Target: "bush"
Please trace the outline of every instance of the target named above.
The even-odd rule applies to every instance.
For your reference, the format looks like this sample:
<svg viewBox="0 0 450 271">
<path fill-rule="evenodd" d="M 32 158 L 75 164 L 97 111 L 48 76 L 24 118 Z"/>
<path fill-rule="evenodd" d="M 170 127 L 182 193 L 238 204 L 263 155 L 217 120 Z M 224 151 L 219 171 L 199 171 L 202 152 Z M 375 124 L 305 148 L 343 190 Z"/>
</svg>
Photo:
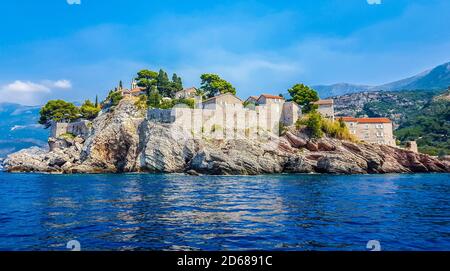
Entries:
<svg viewBox="0 0 450 271">
<path fill-rule="evenodd" d="M 86 100 L 84 104 L 80 107 L 81 117 L 88 120 L 92 120 L 96 118 L 101 110 L 98 106 L 96 107 L 90 100 Z"/>
<path fill-rule="evenodd" d="M 147 101 L 147 96 L 146 94 L 142 94 L 141 96 L 140 94 L 138 101 L 135 102 L 135 106 L 139 109 L 142 110 L 146 110 L 148 108 Z"/>
<path fill-rule="evenodd" d="M 320 114 L 316 112 L 311 112 L 302 118 L 297 120 L 296 125 L 298 129 L 302 126 L 306 126 L 312 138 L 320 138 L 323 136 L 322 125 L 322 118 Z"/>
<path fill-rule="evenodd" d="M 110 106 L 117 106 L 119 103 L 123 98 L 122 94 L 120 92 L 116 91 L 110 91 L 106 99 L 106 102 L 108 102 Z"/>
<path fill-rule="evenodd" d="M 344 140 L 348 140 L 354 142 L 358 141 L 356 137 L 350 133 L 350 131 L 342 120 L 334 121 L 329 119 L 323 118 L 319 113 L 315 112 L 311 112 L 301 119 L 297 120 L 296 125 L 297 129 L 301 129 L 301 126 L 306 126 L 312 138 L 321 138 L 324 134 L 330 137 L 339 139 Z"/>
<path fill-rule="evenodd" d="M 164 109 L 170 109 L 179 104 L 184 104 L 188 106 L 189 108 L 193 109 L 195 104 L 195 100 L 193 99 L 172 99 L 170 100 L 162 100 L 157 108 Z"/>
</svg>

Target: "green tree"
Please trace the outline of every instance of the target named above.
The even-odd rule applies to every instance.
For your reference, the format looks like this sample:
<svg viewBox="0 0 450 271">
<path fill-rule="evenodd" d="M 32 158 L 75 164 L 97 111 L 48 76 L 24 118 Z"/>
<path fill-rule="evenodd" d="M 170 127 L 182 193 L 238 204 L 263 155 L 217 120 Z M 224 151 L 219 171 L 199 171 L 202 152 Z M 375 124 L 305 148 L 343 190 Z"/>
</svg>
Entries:
<svg viewBox="0 0 450 271">
<path fill-rule="evenodd" d="M 123 89 L 123 84 L 121 79 L 119 82 L 119 89 Z"/>
<path fill-rule="evenodd" d="M 149 94 L 147 103 L 149 107 L 154 108 L 160 108 L 161 103 L 162 99 L 162 98 L 158 91 L 156 90 L 151 90 Z"/>
<path fill-rule="evenodd" d="M 95 102 L 95 107 L 98 108 L 99 108 L 98 97 L 98 95 L 96 95 Z"/>
<path fill-rule="evenodd" d="M 122 94 L 120 92 L 116 91 L 110 91 L 108 97 L 106 98 L 106 102 L 111 106 L 115 106 L 119 104 L 120 100 L 124 99 L 123 98 Z"/>
<path fill-rule="evenodd" d="M 160 69 L 157 79 L 157 89 L 160 95 L 162 95 L 164 97 L 173 97 L 175 92 L 176 92 L 174 87 L 175 87 L 173 83 L 169 80 L 168 75 L 164 70 Z"/>
<path fill-rule="evenodd" d="M 216 75 L 217 74 L 202 74 L 201 76 L 201 80 L 202 80 L 200 89 L 204 92 L 207 98 L 213 97 L 219 95 L 217 94 L 231 93 L 234 95 L 236 94 L 236 90 L 232 85 L 232 84 Z"/>
<path fill-rule="evenodd" d="M 302 112 L 304 113 L 308 113 L 317 109 L 317 105 L 314 105 L 314 102 L 318 101 L 319 99 L 318 93 L 314 90 L 303 84 L 297 84 L 292 87 L 292 88 L 288 90 L 291 96 L 293 101 L 302 106 Z"/>
<path fill-rule="evenodd" d="M 142 70 L 137 73 L 137 77 L 134 79 L 137 81 L 137 85 L 146 89 L 147 92 L 149 92 L 155 88 L 156 88 L 158 80 L 158 73 L 154 71 L 146 70 Z"/>
<path fill-rule="evenodd" d="M 177 76 L 177 75 L 175 72 L 172 77 L 172 81 L 175 85 L 176 90 L 179 91 L 183 90 L 183 85 L 181 77 Z"/>
<path fill-rule="evenodd" d="M 316 112 L 312 112 L 311 114 L 310 112 L 308 119 L 306 123 L 306 125 L 310 131 L 313 138 L 320 138 L 323 136 L 322 127 L 322 118 L 320 114 Z"/>
<path fill-rule="evenodd" d="M 66 102 L 62 100 L 50 100 L 45 106 L 41 108 L 40 112 L 40 116 L 39 123 L 43 125 L 47 128 L 51 126 L 52 122 L 71 122 L 78 119 L 80 117 L 80 113 L 79 108 L 72 103 Z"/>
<path fill-rule="evenodd" d="M 81 117 L 88 120 L 91 120 L 95 119 L 98 115 L 100 111 L 100 108 L 99 108 L 89 100 L 86 100 L 80 109 Z"/>
</svg>

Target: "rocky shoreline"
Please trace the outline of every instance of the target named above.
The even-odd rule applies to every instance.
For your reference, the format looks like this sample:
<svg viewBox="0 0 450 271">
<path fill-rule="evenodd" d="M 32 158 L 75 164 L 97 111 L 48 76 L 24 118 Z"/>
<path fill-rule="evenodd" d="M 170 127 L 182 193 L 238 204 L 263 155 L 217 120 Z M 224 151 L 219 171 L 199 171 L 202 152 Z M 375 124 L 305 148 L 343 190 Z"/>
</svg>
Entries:
<svg viewBox="0 0 450 271">
<path fill-rule="evenodd" d="M 215 175 L 252 175 L 286 173 L 368 174 L 430 172 L 450 172 L 450 162 L 398 148 L 388 146 L 349 142 L 326 137 L 318 140 L 312 140 L 303 132 L 292 129 L 280 137 L 263 140 L 251 140 L 247 138 L 227 140 L 195 139 L 180 128 L 172 124 L 155 123 L 144 119 L 145 113 L 137 108 L 133 99 L 123 99 L 118 106 L 108 112 L 102 114 L 94 120 L 91 134 L 86 138 L 49 138 L 49 150 L 34 147 L 17 152 L 8 156 L 3 163 L 5 170 L 10 172 L 77 173 L 122 173 L 131 172 L 176 173 Z"/>
</svg>

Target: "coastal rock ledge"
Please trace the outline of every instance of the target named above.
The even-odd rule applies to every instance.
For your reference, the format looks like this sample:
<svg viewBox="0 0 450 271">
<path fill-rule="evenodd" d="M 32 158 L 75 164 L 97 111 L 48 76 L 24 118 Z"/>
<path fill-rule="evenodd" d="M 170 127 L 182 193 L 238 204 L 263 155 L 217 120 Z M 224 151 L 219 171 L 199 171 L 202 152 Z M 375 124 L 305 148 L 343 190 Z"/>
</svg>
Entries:
<svg viewBox="0 0 450 271">
<path fill-rule="evenodd" d="M 85 138 L 49 138 L 49 150 L 35 147 L 23 150 L 8 156 L 4 162 L 5 170 L 11 172 L 76 173 L 106 173 L 145 172 L 225 175 L 253 175 L 279 173 L 320 173 L 343 174 L 437 172 L 450 172 L 450 162 L 398 148 L 382 145 L 374 145 L 362 143 L 355 143 L 328 138 L 313 140 L 300 131 L 292 129 L 283 136 L 260 140 L 246 138 L 229 140 L 216 140 L 191 137 L 190 133 L 173 124 L 155 123 L 145 119 L 145 112 L 136 108 L 134 98 L 125 98 L 114 109 L 103 113 L 94 120 L 91 134 Z"/>
</svg>

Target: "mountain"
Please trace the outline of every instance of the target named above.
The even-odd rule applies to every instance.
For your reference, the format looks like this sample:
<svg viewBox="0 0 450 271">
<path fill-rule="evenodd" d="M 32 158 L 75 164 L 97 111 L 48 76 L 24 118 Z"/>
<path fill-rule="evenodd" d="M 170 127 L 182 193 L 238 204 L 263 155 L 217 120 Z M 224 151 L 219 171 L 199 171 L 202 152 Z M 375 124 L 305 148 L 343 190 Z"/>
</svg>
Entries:
<svg viewBox="0 0 450 271">
<path fill-rule="evenodd" d="M 320 96 L 324 98 L 327 97 L 335 96 L 366 91 L 388 91 L 411 90 L 429 90 L 444 89 L 450 86 L 450 62 L 438 66 L 430 70 L 428 70 L 414 76 L 408 78 L 377 86 L 361 85 L 342 83 L 330 85 L 323 85 L 311 86 L 319 92 Z"/>
<path fill-rule="evenodd" d="M 0 103 L 0 158 L 4 157 L 8 154 L 27 147 L 36 146 L 44 147 L 47 145 L 48 131 L 38 124 L 39 114 L 40 107 L 25 106 L 16 104 L 6 103 Z"/>
<path fill-rule="evenodd" d="M 399 141 L 404 144 L 408 141 L 416 140 L 419 148 L 420 152 L 432 155 L 450 155 L 450 139 L 448 135 L 450 134 L 450 90 L 442 91 L 435 90 L 423 91 L 378 91 L 354 93 L 333 97 L 335 104 L 335 112 L 337 116 L 372 117 L 385 117 L 389 118 L 393 121 L 395 130 L 394 134 Z"/>
</svg>

